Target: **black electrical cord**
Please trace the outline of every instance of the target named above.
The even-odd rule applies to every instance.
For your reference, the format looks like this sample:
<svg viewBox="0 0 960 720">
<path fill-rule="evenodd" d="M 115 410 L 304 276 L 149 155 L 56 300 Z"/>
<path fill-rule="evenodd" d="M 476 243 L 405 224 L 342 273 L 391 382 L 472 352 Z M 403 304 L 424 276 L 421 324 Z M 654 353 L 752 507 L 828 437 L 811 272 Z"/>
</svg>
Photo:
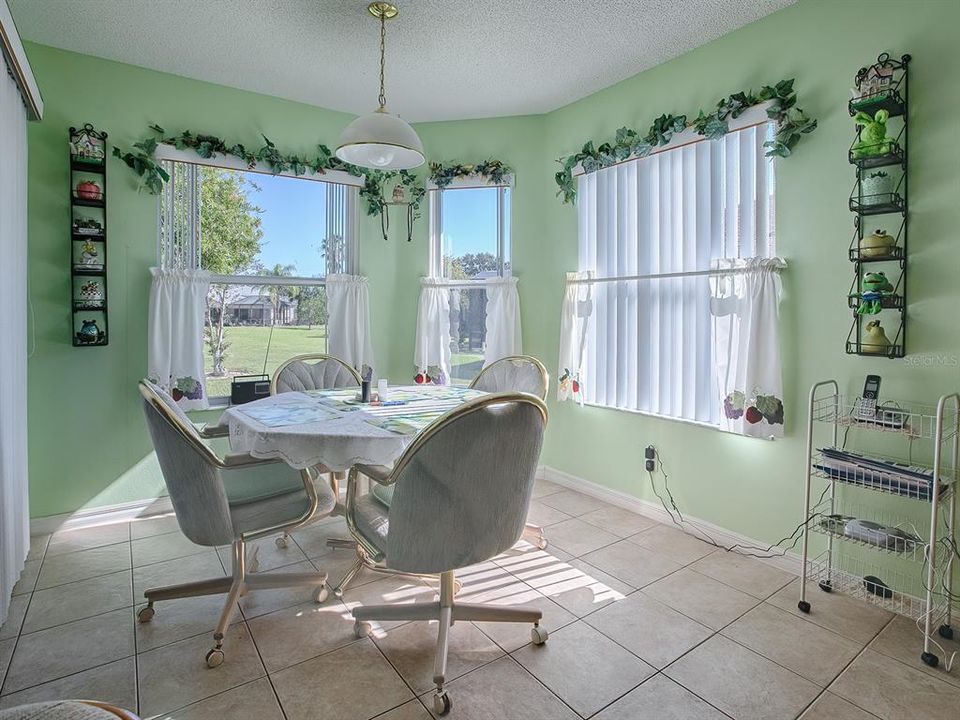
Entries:
<svg viewBox="0 0 960 720">
<path fill-rule="evenodd" d="M 651 487 L 655 495 L 675 525 L 685 533 L 710 545 L 728 552 L 734 552 L 745 556 L 766 559 L 785 556 L 787 552 L 795 548 L 802 537 L 802 531 L 808 526 L 810 522 L 819 517 L 819 513 L 812 515 L 799 524 L 791 534 L 765 548 L 748 544 L 738 543 L 728 546 L 718 542 L 704 530 L 695 524 L 684 518 L 669 488 L 668 477 L 659 454 L 656 453 L 658 468 L 664 479 L 664 489 L 669 499 L 672 510 L 668 508 L 666 502 L 657 489 L 652 471 L 648 471 Z M 828 485 L 821 494 L 816 506 L 820 505 L 829 489 Z M 686 526 L 693 528 L 700 536 L 690 532 Z M 773 552 L 774 548 L 781 548 L 782 552 L 777 553 Z M 787 541 L 793 541 L 789 546 L 781 547 Z"/>
</svg>

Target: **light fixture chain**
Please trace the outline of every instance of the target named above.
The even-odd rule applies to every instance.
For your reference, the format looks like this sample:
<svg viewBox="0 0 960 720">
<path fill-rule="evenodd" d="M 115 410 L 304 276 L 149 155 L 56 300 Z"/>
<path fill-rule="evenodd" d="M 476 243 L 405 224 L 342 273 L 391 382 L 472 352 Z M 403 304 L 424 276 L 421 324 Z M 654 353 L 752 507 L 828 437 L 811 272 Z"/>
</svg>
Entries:
<svg viewBox="0 0 960 720">
<path fill-rule="evenodd" d="M 385 29 L 386 13 L 381 11 L 380 18 L 381 29 L 380 36 L 380 83 L 379 104 L 381 111 L 386 108 L 385 100 Z"/>
</svg>

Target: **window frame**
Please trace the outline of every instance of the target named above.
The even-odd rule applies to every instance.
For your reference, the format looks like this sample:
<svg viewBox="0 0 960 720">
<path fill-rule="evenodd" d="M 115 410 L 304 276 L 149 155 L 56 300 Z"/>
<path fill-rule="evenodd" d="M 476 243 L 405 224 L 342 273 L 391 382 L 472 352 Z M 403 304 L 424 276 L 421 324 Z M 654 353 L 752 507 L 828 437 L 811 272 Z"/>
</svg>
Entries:
<svg viewBox="0 0 960 720">
<path fill-rule="evenodd" d="M 334 221 L 337 201 L 329 191 L 325 193 L 327 235 L 339 230 L 345 237 L 346 266 L 341 272 L 356 275 L 359 265 L 359 188 L 363 187 L 364 179 L 339 170 L 329 170 L 324 173 L 311 173 L 299 175 L 289 172 L 276 173 L 263 163 L 257 163 L 251 167 L 241 160 L 232 156 L 202 157 L 192 150 L 180 150 L 170 145 L 159 144 L 154 157 L 170 172 L 170 180 L 157 198 L 157 266 L 170 267 L 165 226 L 172 218 L 164 219 L 164 207 L 168 193 L 172 187 L 177 163 L 191 167 L 188 172 L 195 173 L 198 166 L 293 178 L 310 182 L 322 182 L 334 187 L 346 189 L 339 201 L 345 206 L 346 222 Z M 234 275 L 210 274 L 210 285 L 326 287 L 326 277 Z M 189 205 L 189 223 L 191 227 L 189 245 L 183 255 L 186 260 L 180 266 L 190 269 L 199 269 L 200 245 L 197 206 L 197 189 L 195 177 L 190 180 Z M 229 395 L 207 396 L 211 407 L 228 406 L 230 399 Z M 169 210 L 172 217 L 172 204 Z"/>
<path fill-rule="evenodd" d="M 452 288 L 471 288 L 482 284 L 485 279 L 453 280 L 443 276 L 443 245 L 442 232 L 443 222 L 442 199 L 444 192 L 472 189 L 497 189 L 497 278 L 510 277 L 512 273 L 513 235 L 513 204 L 512 192 L 514 186 L 514 178 L 512 174 L 505 177 L 502 183 L 493 183 L 478 175 L 456 178 L 446 187 L 440 188 L 432 181 L 428 181 L 427 185 L 429 208 L 429 243 L 428 276 Z M 507 190 L 511 190 L 511 196 L 507 213 L 505 199 Z M 507 233 L 510 238 L 509 247 L 505 247 Z"/>
<path fill-rule="evenodd" d="M 706 268 L 693 271 L 652 273 L 640 275 L 607 276 L 595 277 L 589 281 L 592 285 L 625 282 L 657 282 L 675 277 L 682 277 L 702 275 L 712 277 L 734 274 L 738 271 L 718 271 Z M 721 422 L 663 413 L 653 410 L 620 406 L 591 399 L 581 403 L 587 406 L 635 414 L 692 425 L 720 430 Z M 738 118 L 729 120 L 728 134 L 773 123 L 765 113 L 772 103 L 766 102 L 750 108 Z M 776 224 L 775 215 L 777 187 L 776 178 L 776 158 L 770 158 L 771 175 L 770 184 L 771 190 L 769 211 L 772 216 L 764 257 L 776 257 Z M 710 141 L 696 134 L 695 130 L 689 128 L 675 136 L 671 142 L 656 149 L 645 157 L 678 150 L 688 145 Z M 580 178 L 586 174 L 579 163 L 573 170 L 574 178 Z M 632 156 L 614 165 L 641 161 L 645 158 Z M 580 218 L 578 213 L 578 256 L 581 251 Z M 582 258 L 577 262 L 580 271 L 590 269 L 582 267 Z M 590 335 L 595 337 L 597 328 Z M 737 237 L 738 249 L 741 240 Z M 596 317 L 591 320 L 595 326 Z"/>
</svg>

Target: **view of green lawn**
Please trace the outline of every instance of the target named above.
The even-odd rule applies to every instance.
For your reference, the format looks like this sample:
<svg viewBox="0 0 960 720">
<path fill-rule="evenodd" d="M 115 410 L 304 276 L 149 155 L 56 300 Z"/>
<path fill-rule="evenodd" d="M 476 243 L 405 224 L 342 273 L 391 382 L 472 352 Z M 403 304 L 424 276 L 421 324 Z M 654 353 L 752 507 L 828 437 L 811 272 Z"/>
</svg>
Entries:
<svg viewBox="0 0 960 720">
<path fill-rule="evenodd" d="M 207 375 L 207 397 L 225 396 L 230 394 L 231 376 L 264 373 L 264 360 L 266 359 L 266 373 L 271 376 L 278 366 L 291 357 L 301 354 L 327 352 L 326 325 L 302 326 L 277 326 L 273 327 L 273 336 L 270 344 L 269 357 L 265 358 L 271 330 L 270 326 L 232 326 L 225 328 L 226 340 L 229 346 L 226 352 L 225 365 L 227 369 L 227 377 L 213 377 L 209 375 L 212 368 L 212 360 L 205 346 L 205 371 Z"/>
<path fill-rule="evenodd" d="M 229 396 L 231 379 L 234 375 L 257 374 L 263 372 L 265 355 L 271 327 L 258 326 L 230 326 L 225 329 L 226 340 L 229 344 L 226 354 L 227 377 L 211 377 L 212 360 L 205 346 L 205 370 L 208 397 Z M 326 325 L 316 325 L 311 328 L 304 326 L 278 326 L 274 330 L 266 365 L 266 373 L 271 376 L 280 364 L 296 355 L 308 353 L 322 353 L 327 351 Z M 479 371 L 483 362 L 483 354 L 471 353 L 453 353 L 451 360 L 452 383 L 467 384 Z M 412 384 L 412 378 L 388 378 L 395 384 Z"/>
</svg>

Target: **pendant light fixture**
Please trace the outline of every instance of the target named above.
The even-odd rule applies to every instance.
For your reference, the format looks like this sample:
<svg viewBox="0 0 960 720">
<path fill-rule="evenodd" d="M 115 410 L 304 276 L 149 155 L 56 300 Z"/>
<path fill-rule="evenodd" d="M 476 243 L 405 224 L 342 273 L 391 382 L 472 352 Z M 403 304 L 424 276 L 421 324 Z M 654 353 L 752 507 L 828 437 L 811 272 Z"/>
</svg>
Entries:
<svg viewBox="0 0 960 720">
<path fill-rule="evenodd" d="M 392 170 L 409 169 L 422 165 L 425 161 L 422 143 L 413 128 L 398 116 L 388 113 L 386 108 L 384 84 L 385 54 L 385 30 L 386 20 L 396 17 L 398 13 L 397 6 L 387 2 L 373 2 L 368 7 L 368 12 L 380 21 L 380 83 L 379 108 L 372 113 L 356 118 L 342 132 L 336 154 L 339 159 L 357 166 L 381 170 Z"/>
</svg>

